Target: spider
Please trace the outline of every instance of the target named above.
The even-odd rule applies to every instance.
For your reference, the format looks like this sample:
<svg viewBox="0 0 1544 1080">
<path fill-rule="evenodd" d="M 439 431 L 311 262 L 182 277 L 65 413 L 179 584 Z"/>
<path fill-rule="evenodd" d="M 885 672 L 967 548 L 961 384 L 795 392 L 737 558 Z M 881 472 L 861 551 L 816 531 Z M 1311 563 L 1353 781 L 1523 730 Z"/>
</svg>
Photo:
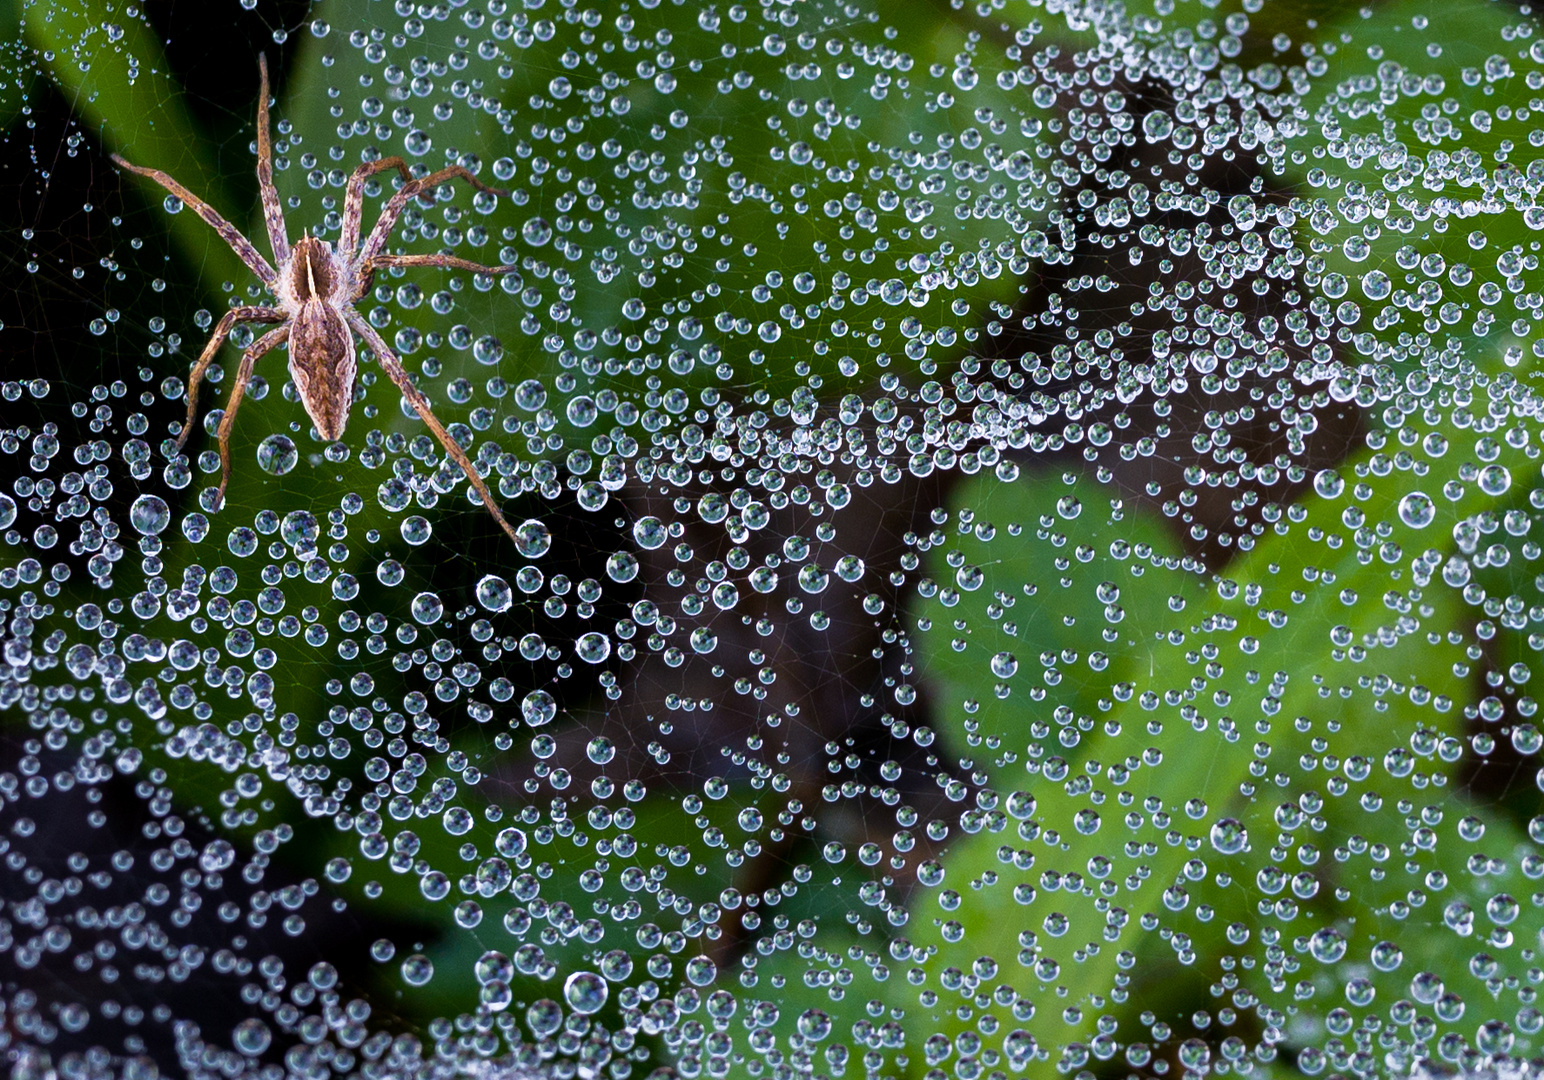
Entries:
<svg viewBox="0 0 1544 1080">
<path fill-rule="evenodd" d="M 258 359 L 288 340 L 288 368 L 307 414 L 322 438 L 331 441 L 342 437 L 353 399 L 357 368 L 354 334 L 364 341 L 382 369 L 465 475 L 491 515 L 512 539 L 517 536 L 466 453 L 435 416 L 425 395 L 415 386 L 399 358 L 352 305 L 368 293 L 377 270 L 395 267 L 439 267 L 495 275 L 513 272 L 516 266 L 485 266 L 447 254 L 392 254 L 383 249 L 399 216 L 413 199 L 455 178 L 494 195 L 506 194 L 482 183 L 463 166 L 450 166 L 415 180 L 401 156 L 386 157 L 359 165 L 347 182 L 338 247 L 305 233 L 291 248 L 272 170 L 266 57 L 259 56 L 260 90 L 257 118 L 258 150 L 257 173 L 266 228 L 277 270 L 243 234 L 166 172 L 133 165 L 115 153 L 111 160 L 124 169 L 154 181 L 191 208 L 210 225 L 278 300 L 279 306 L 238 306 L 223 315 L 190 373 L 187 416 L 175 446 L 180 451 L 193 431 L 198 390 L 211 363 L 233 328 L 240 323 L 281 324 L 263 334 L 245 350 L 216 434 L 223 472 L 215 503 L 222 506 L 231 471 L 229 440 L 236 415 Z M 405 182 L 387 201 L 369 235 L 360 240 L 365 182 L 374 174 L 395 169 Z"/>
</svg>

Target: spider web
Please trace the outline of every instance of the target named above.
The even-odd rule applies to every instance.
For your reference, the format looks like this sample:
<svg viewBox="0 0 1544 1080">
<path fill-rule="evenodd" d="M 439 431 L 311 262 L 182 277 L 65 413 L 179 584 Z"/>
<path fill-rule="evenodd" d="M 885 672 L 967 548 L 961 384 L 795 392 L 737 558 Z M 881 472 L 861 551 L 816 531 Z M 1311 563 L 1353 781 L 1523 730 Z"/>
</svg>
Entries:
<svg viewBox="0 0 1544 1080">
<path fill-rule="evenodd" d="M 70 4 L 19 25 L 0 171 L 8 289 L 0 297 L 9 596 L 4 773 L 8 903 L 23 926 L 3 960 L 12 1059 L 36 1067 L 95 1046 L 172 1071 L 428 1071 L 767 1075 L 787 1052 L 845 1074 L 1015 1067 L 1295 1062 L 1312 1072 L 1398 1029 L 1397 1066 L 1535 1050 L 1533 942 L 1513 927 L 1537 873 L 1532 706 L 1531 398 L 1476 421 L 1530 351 L 1530 315 L 1490 326 L 1487 275 L 1522 297 L 1538 248 L 1520 229 L 1539 177 L 1502 165 L 1527 136 L 1528 35 L 1487 15 L 1450 39 L 1401 7 L 1397 27 L 1284 5 L 1035 8 L 1035 25 L 996 11 L 832 5 L 594 10 L 491 3 L 169 6 L 138 14 Z M 235 480 L 221 509 L 211 434 L 243 336 L 225 350 L 185 458 L 172 452 L 188 367 L 224 307 L 262 299 L 255 281 L 195 216 L 105 164 L 108 151 L 171 172 L 264 247 L 253 168 L 257 52 L 274 71 L 276 171 L 290 230 L 337 240 L 344 181 L 361 161 L 403 152 L 420 172 L 458 161 L 510 193 L 488 202 L 453 184 L 408 208 L 390 245 L 519 266 L 498 284 L 439 270 L 384 275 L 361 303 L 522 526 L 512 546 L 371 363 L 348 435 L 332 446 L 314 437 L 275 352 L 237 424 Z M 1449 83 L 1487 107 L 1459 139 L 1491 159 L 1422 159 L 1490 197 L 1483 261 L 1382 189 L 1407 183 L 1399 155 L 1457 111 L 1412 74 L 1443 57 Z M 1398 148 L 1357 124 L 1411 99 Z M 368 190 L 366 228 L 396 181 Z M 1382 304 L 1371 270 L 1404 287 Z M 1440 505 L 1429 529 L 1411 491 Z"/>
</svg>

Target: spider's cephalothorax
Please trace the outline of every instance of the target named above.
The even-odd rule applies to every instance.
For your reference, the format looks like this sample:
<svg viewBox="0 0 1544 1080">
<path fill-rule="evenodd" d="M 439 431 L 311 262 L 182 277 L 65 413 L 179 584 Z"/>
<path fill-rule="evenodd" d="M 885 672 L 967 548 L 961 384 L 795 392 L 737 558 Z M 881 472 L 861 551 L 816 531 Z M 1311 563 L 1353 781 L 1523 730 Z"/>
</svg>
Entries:
<svg viewBox="0 0 1544 1080">
<path fill-rule="evenodd" d="M 321 436 L 330 441 L 340 439 L 346 425 L 353 396 L 357 367 L 355 341 L 339 309 L 353 298 L 342 267 L 337 266 L 329 245 L 317 238 L 305 235 L 295 246 L 282 281 L 281 299 L 291 322 L 289 370 L 307 413 Z"/>
<path fill-rule="evenodd" d="M 515 266 L 488 267 L 448 254 L 403 255 L 384 251 L 392 229 L 409 202 L 451 180 L 462 179 L 478 189 L 499 195 L 462 166 L 451 166 L 415 179 L 401 157 L 393 156 L 361 164 L 347 182 L 340 235 L 336 247 L 307 233 L 290 248 L 278 193 L 273 183 L 268 116 L 268 78 L 265 58 L 259 57 L 261 87 L 258 111 L 258 179 L 268 237 L 278 269 L 264 258 L 250 241 L 208 205 L 163 171 L 134 166 L 115 154 L 111 158 L 124 169 L 153 180 L 192 209 L 215 230 L 278 300 L 279 306 L 240 306 L 225 313 L 189 375 L 187 419 L 176 443 L 180 451 L 194 428 L 197 392 L 210 364 L 233 327 L 242 322 L 278 324 L 246 348 L 216 434 L 223 471 L 217 499 L 222 503 L 231 472 L 228 436 L 258 358 L 284 342 L 289 342 L 289 370 L 306 411 L 321 438 L 334 441 L 342 436 L 353 399 L 357 370 L 355 334 L 364 341 L 381 368 L 461 470 L 494 518 L 512 539 L 515 534 L 470 458 L 434 415 L 429 402 L 380 335 L 352 306 L 366 291 L 380 268 L 436 267 L 496 275 L 512 272 Z M 388 169 L 399 173 L 404 183 L 386 203 L 369 235 L 360 238 L 366 180 Z"/>
</svg>

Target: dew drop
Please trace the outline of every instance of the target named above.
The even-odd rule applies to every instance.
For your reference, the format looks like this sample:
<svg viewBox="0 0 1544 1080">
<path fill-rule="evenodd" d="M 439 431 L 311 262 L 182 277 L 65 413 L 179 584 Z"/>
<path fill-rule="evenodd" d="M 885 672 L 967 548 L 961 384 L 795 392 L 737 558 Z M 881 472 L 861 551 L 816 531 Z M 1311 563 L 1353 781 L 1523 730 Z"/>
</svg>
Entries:
<svg viewBox="0 0 1544 1080">
<path fill-rule="evenodd" d="M 1511 488 L 1511 472 L 1504 466 L 1497 464 L 1492 464 L 1481 469 L 1478 480 L 1479 487 L 1486 495 L 1497 497 L 1506 493 Z"/>
<path fill-rule="evenodd" d="M 608 577 L 615 582 L 622 583 L 630 582 L 637 577 L 639 570 L 639 564 L 637 558 L 629 552 L 615 552 L 607 560 L 606 569 Z"/>
<path fill-rule="evenodd" d="M 607 635 L 597 632 L 589 632 L 580 636 L 575 643 L 574 650 L 579 659 L 590 664 L 601 664 L 611 655 L 611 641 Z"/>
<path fill-rule="evenodd" d="M 477 600 L 482 607 L 491 612 L 500 613 L 509 610 L 513 603 L 513 591 L 506 579 L 489 573 L 481 578 L 476 587 Z"/>
<path fill-rule="evenodd" d="M 1155 109 L 1148 112 L 1143 120 L 1142 127 L 1144 138 L 1150 143 L 1157 143 L 1169 138 L 1174 128 L 1172 118 L 1160 109 Z"/>
<path fill-rule="evenodd" d="M 517 828 L 510 827 L 500 830 L 495 839 L 495 847 L 501 856 L 511 859 L 515 858 L 525 851 L 527 842 L 525 833 Z"/>
<path fill-rule="evenodd" d="M 427 956 L 420 953 L 413 953 L 402 962 L 401 969 L 402 977 L 407 984 L 414 987 L 419 987 L 427 984 L 434 976 L 434 966 Z"/>
<path fill-rule="evenodd" d="M 526 1023 L 532 1033 L 539 1038 L 544 1038 L 556 1032 L 563 1022 L 563 1009 L 557 1002 L 544 998 L 533 1003 L 527 1008 Z"/>
<path fill-rule="evenodd" d="M 523 225 L 521 231 L 521 237 L 528 244 L 535 247 L 545 246 L 552 239 L 553 233 L 552 227 L 548 221 L 541 217 L 534 217 L 527 220 Z"/>
<path fill-rule="evenodd" d="M 167 503 L 158 496 L 147 494 L 137 496 L 130 508 L 130 522 L 137 532 L 145 536 L 157 536 L 170 525 L 171 512 Z M 11 513 L 14 519 L 14 502 Z"/>
<path fill-rule="evenodd" d="M 655 550 L 663 546 L 668 540 L 669 536 L 667 528 L 659 518 L 654 516 L 642 516 L 633 525 L 633 536 L 636 543 L 645 550 Z"/>
<path fill-rule="evenodd" d="M 588 1015 L 597 1012 L 604 1006 L 609 996 L 609 988 L 605 979 L 596 973 L 585 971 L 578 971 L 569 975 L 564 984 L 563 992 L 564 1000 L 577 1014 Z"/>
<path fill-rule="evenodd" d="M 518 551 L 524 557 L 533 559 L 539 558 L 547 553 L 552 543 L 552 535 L 546 523 L 539 519 L 532 518 L 524 521 L 517 527 L 515 540 Z"/>
<path fill-rule="evenodd" d="M 812 1008 L 802 1013 L 796 1021 L 796 1026 L 801 1036 L 813 1042 L 819 1042 L 829 1036 L 833 1028 L 833 1023 L 830 1015 L 820 1009 Z"/>
<path fill-rule="evenodd" d="M 433 592 L 426 591 L 416 594 L 411 605 L 411 611 L 413 619 L 423 625 L 432 625 L 439 622 L 444 612 L 444 605 L 438 594 Z"/>
<path fill-rule="evenodd" d="M 257 1057 L 267 1050 L 272 1040 L 271 1031 L 261 1019 L 249 1018 L 238 1023 L 232 1031 L 232 1044 L 239 1053 L 249 1057 Z"/>
<path fill-rule="evenodd" d="M 540 381 L 533 379 L 527 379 L 517 385 L 513 395 L 516 405 L 522 409 L 533 412 L 543 407 L 547 399 L 547 391 L 545 387 Z"/>
<path fill-rule="evenodd" d="M 1213 848 L 1223 855 L 1235 855 L 1244 851 L 1248 844 L 1248 833 L 1242 822 L 1235 818 L 1225 817 L 1215 822 L 1210 828 L 1208 836 Z"/>
<path fill-rule="evenodd" d="M 630 976 L 633 970 L 633 960 L 624 950 L 617 949 L 607 952 L 601 959 L 599 965 L 600 974 L 610 982 L 625 982 Z"/>
<path fill-rule="evenodd" d="M 593 424 L 597 419 L 599 412 L 594 399 L 587 395 L 579 395 L 570 399 L 566 407 L 566 414 L 570 422 L 579 427 L 587 427 Z"/>
<path fill-rule="evenodd" d="M 432 524 L 427 518 L 420 515 L 412 515 L 403 519 L 399 527 L 400 534 L 405 542 L 414 547 L 420 546 L 426 543 L 432 538 L 433 530 Z"/>
<path fill-rule="evenodd" d="M 557 714 L 557 703 L 549 692 L 538 689 L 528 693 L 522 701 L 521 710 L 525 724 L 530 727 L 537 727 L 551 722 Z"/>
<path fill-rule="evenodd" d="M 1412 528 L 1425 528 L 1435 519 L 1436 505 L 1430 497 L 1418 490 L 1404 494 L 1398 505 L 1398 514 L 1401 521 Z"/>
<path fill-rule="evenodd" d="M 1364 294 L 1370 301 L 1381 301 L 1387 298 L 1392 292 L 1392 283 L 1387 274 L 1380 270 L 1371 270 L 1361 277 L 1361 287 Z"/>
</svg>

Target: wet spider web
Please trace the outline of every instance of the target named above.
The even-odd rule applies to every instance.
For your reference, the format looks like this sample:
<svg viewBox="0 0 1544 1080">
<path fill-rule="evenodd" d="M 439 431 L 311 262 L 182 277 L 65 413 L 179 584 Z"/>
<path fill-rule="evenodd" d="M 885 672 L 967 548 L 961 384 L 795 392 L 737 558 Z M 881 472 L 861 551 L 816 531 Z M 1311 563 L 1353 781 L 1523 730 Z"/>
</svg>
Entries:
<svg viewBox="0 0 1544 1080">
<path fill-rule="evenodd" d="M 1270 1075 L 1476 1070 L 1538 1053 L 1539 741 L 1529 683 L 1539 637 L 1536 338 L 1543 45 L 1525 6 L 1396 3 L 1354 12 L 1307 4 L 581 5 L 463 1 L 157 10 L 84 4 L 18 9 L 4 91 L 5 348 L 0 823 L 4 828 L 0 1041 L 17 1074 L 737 1076 Z M 509 192 L 495 201 L 445 187 L 406 211 L 391 245 L 520 267 L 498 282 L 452 272 L 384 274 L 359 308 L 400 354 L 520 527 L 512 545 L 367 359 L 352 423 L 337 444 L 314 438 L 275 352 L 237 425 L 235 479 L 221 509 L 212 437 L 236 352 L 228 348 L 187 454 L 175 452 L 187 366 L 222 310 L 262 291 L 194 216 L 105 164 L 109 151 L 173 173 L 257 239 L 252 125 L 258 51 L 275 69 L 276 167 L 291 226 L 335 241 L 344 182 L 359 162 L 401 152 L 422 172 L 458 163 Z"/>
</svg>

